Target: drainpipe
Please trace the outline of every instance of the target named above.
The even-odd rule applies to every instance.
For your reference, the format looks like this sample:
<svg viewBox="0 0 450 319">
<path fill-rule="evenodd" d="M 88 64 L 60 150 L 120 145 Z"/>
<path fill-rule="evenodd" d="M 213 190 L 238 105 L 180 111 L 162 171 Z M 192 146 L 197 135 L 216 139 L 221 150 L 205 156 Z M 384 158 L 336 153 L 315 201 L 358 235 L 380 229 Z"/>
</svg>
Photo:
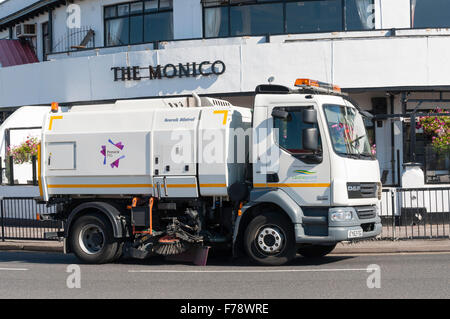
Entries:
<svg viewBox="0 0 450 319">
<path fill-rule="evenodd" d="M 53 53 L 53 9 L 49 9 L 48 16 L 48 24 L 49 42 L 49 53 Z M 47 57 L 44 57 L 45 60 L 47 60 Z"/>
<path fill-rule="evenodd" d="M 394 186 L 396 182 L 395 179 L 395 173 L 396 169 L 395 164 L 396 160 L 395 159 L 395 145 L 394 126 L 394 122 L 395 121 L 391 120 L 391 169 L 392 183 Z M 390 100 L 391 114 L 394 114 L 394 101 L 395 97 L 393 93 L 389 93 Z"/>
</svg>

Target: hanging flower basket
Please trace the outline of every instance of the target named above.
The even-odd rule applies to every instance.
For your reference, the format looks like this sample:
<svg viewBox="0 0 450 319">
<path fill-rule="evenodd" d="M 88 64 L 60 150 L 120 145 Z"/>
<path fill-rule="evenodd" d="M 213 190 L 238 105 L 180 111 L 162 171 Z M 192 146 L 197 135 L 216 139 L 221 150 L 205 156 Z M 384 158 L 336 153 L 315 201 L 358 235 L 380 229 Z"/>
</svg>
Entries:
<svg viewBox="0 0 450 319">
<path fill-rule="evenodd" d="M 434 150 L 439 153 L 443 152 L 450 151 L 450 116 L 450 112 L 439 108 L 429 113 L 448 113 L 449 116 L 428 116 L 420 117 L 416 128 L 423 128 L 425 134 L 431 137 L 431 144 Z"/>
<path fill-rule="evenodd" d="M 7 153 L 8 157 L 12 156 L 14 164 L 19 164 L 30 163 L 32 159 L 32 156 L 37 156 L 38 152 L 38 147 L 39 141 L 37 137 L 27 137 L 27 140 L 20 144 L 16 146 L 12 146 L 8 148 Z"/>
</svg>

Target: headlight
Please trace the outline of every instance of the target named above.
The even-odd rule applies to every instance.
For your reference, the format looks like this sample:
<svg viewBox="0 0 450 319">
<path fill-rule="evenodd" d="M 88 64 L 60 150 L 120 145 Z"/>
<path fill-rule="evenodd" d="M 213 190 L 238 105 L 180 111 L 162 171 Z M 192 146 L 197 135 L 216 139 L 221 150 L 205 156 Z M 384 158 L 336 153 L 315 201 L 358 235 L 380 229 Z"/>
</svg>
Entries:
<svg viewBox="0 0 450 319">
<path fill-rule="evenodd" d="M 337 212 L 333 212 L 330 217 L 332 221 L 348 221 L 353 219 L 353 215 L 351 211 L 335 211 Z"/>
</svg>

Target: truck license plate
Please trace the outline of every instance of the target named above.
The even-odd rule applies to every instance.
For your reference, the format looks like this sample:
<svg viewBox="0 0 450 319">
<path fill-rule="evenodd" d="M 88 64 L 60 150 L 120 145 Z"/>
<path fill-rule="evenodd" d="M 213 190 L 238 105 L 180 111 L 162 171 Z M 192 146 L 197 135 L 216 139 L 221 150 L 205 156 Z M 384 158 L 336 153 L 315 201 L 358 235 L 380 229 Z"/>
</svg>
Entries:
<svg viewBox="0 0 450 319">
<path fill-rule="evenodd" d="M 348 233 L 348 238 L 358 238 L 363 236 L 363 230 L 349 230 Z"/>
</svg>

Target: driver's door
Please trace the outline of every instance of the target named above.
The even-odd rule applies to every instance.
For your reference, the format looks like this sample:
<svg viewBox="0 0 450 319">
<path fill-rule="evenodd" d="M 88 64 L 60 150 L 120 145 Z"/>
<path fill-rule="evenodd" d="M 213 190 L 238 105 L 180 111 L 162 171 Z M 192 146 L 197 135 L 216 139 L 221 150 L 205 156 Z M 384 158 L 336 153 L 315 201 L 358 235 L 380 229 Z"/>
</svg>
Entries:
<svg viewBox="0 0 450 319">
<path fill-rule="evenodd" d="M 277 187 L 282 189 L 301 206 L 313 206 L 322 205 L 327 206 L 330 202 L 330 164 L 328 158 L 328 152 L 326 148 L 322 146 L 324 128 L 320 123 L 319 111 L 316 105 L 306 105 L 302 106 L 273 106 L 268 108 L 268 114 L 267 129 L 270 137 L 274 143 L 273 150 L 279 154 L 279 161 L 278 165 L 267 168 L 266 175 L 267 187 Z M 306 128 L 319 127 L 319 150 L 314 152 L 303 147 L 303 133 Z M 315 109 L 317 113 L 318 123 L 314 124 L 305 123 L 303 117 L 303 109 Z M 287 118 L 274 117 L 272 114 L 274 109 L 278 110 L 282 110 L 288 113 Z"/>
</svg>

